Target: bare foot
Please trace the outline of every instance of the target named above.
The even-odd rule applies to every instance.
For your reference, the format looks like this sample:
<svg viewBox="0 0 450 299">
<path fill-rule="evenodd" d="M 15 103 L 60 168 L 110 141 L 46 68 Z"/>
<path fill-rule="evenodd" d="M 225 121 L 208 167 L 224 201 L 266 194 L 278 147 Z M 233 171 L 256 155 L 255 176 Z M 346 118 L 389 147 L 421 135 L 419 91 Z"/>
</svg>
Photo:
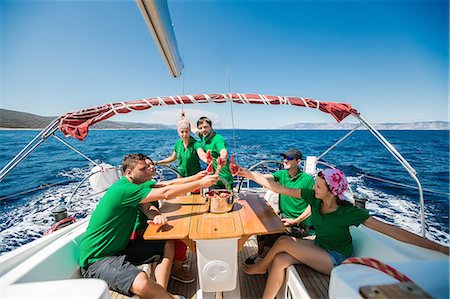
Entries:
<svg viewBox="0 0 450 299">
<path fill-rule="evenodd" d="M 250 265 L 245 265 L 244 263 L 243 268 L 243 272 L 249 275 L 265 274 L 267 271 L 267 269 L 260 269 L 258 268 L 258 264 Z"/>
</svg>

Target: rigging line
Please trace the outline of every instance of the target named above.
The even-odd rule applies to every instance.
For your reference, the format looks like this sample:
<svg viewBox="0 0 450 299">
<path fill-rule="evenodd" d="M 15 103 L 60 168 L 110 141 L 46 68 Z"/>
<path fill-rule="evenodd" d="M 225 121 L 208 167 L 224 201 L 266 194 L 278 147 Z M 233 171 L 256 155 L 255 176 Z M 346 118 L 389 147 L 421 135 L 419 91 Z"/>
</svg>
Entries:
<svg viewBox="0 0 450 299">
<path fill-rule="evenodd" d="M 391 185 L 396 185 L 413 189 L 418 189 L 418 187 L 413 186 L 384 179 L 368 175 L 364 174 L 361 174 L 362 176 L 367 178 L 370 179 L 383 182 L 393 184 Z M 450 193 L 444 192 L 428 189 L 424 189 L 422 190 L 430 193 L 434 193 L 444 195 L 450 195 Z"/>
<path fill-rule="evenodd" d="M 231 86 L 230 73 L 228 65 L 226 67 L 227 74 L 228 86 L 230 101 L 230 110 L 231 114 L 232 130 L 233 134 L 234 150 L 234 154 L 236 154 L 236 143 L 235 128 L 234 119 L 233 106 L 233 102 L 231 94 Z"/>
<path fill-rule="evenodd" d="M 185 93 L 185 75 L 186 69 L 182 74 L 182 94 L 184 97 Z M 180 97 L 181 102 L 181 106 L 182 114 L 184 114 L 184 103 L 182 99 Z"/>
</svg>

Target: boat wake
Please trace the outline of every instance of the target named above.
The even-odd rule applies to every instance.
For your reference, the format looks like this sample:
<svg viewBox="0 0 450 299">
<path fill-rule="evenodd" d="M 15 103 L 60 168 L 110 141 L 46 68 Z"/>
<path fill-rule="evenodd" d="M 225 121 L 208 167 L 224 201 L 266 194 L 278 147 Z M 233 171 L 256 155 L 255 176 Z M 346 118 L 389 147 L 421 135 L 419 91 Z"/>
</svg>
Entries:
<svg viewBox="0 0 450 299">
<path fill-rule="evenodd" d="M 373 216 L 411 232 L 413 232 L 420 235 L 421 231 L 420 214 L 420 209 L 418 197 L 416 203 L 410 197 L 398 195 L 393 195 L 386 193 L 381 190 L 366 186 L 363 182 L 363 179 L 359 177 L 348 177 L 349 182 L 354 192 L 363 198 L 367 198 L 366 207 Z M 448 228 L 438 225 L 443 222 L 435 217 L 440 214 L 435 212 L 431 205 L 425 205 L 425 219 L 427 226 L 427 238 L 445 245 L 449 246 L 449 237 Z"/>
</svg>

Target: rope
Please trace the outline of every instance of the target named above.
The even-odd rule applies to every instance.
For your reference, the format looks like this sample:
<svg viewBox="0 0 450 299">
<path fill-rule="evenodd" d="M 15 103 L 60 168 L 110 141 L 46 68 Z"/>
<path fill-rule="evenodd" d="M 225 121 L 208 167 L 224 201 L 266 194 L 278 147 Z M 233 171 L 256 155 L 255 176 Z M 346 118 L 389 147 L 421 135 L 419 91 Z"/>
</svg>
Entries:
<svg viewBox="0 0 450 299">
<path fill-rule="evenodd" d="M 366 178 L 387 183 L 394 185 L 411 188 L 416 190 L 420 188 L 413 186 L 397 182 L 384 179 L 368 175 L 362 174 L 361 175 L 362 177 L 366 177 Z M 428 189 L 424 189 L 422 190 L 431 193 L 433 193 L 450 196 L 450 193 L 446 192 L 444 192 Z"/>
<path fill-rule="evenodd" d="M 227 74 L 228 84 L 230 103 L 230 108 L 232 127 L 233 136 L 234 148 L 234 153 L 236 153 L 236 146 L 235 127 L 234 120 L 233 105 L 233 101 L 231 92 L 231 88 L 230 75 L 228 65 L 227 68 Z"/>
<path fill-rule="evenodd" d="M 394 268 L 375 259 L 371 258 L 367 258 L 351 257 L 342 262 L 342 264 L 359 264 L 373 268 L 385 273 L 390 276 L 396 279 L 400 282 L 412 282 L 411 279 Z"/>
</svg>

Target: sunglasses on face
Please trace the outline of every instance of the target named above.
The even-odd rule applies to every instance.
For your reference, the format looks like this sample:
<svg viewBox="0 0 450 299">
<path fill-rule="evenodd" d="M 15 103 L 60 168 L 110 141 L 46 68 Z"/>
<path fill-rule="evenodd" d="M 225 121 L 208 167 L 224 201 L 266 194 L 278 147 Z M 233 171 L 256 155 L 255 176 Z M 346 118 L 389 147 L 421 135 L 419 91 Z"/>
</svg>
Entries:
<svg viewBox="0 0 450 299">
<path fill-rule="evenodd" d="M 289 161 L 295 160 L 295 158 L 291 157 L 284 156 L 283 159 Z"/>
</svg>

